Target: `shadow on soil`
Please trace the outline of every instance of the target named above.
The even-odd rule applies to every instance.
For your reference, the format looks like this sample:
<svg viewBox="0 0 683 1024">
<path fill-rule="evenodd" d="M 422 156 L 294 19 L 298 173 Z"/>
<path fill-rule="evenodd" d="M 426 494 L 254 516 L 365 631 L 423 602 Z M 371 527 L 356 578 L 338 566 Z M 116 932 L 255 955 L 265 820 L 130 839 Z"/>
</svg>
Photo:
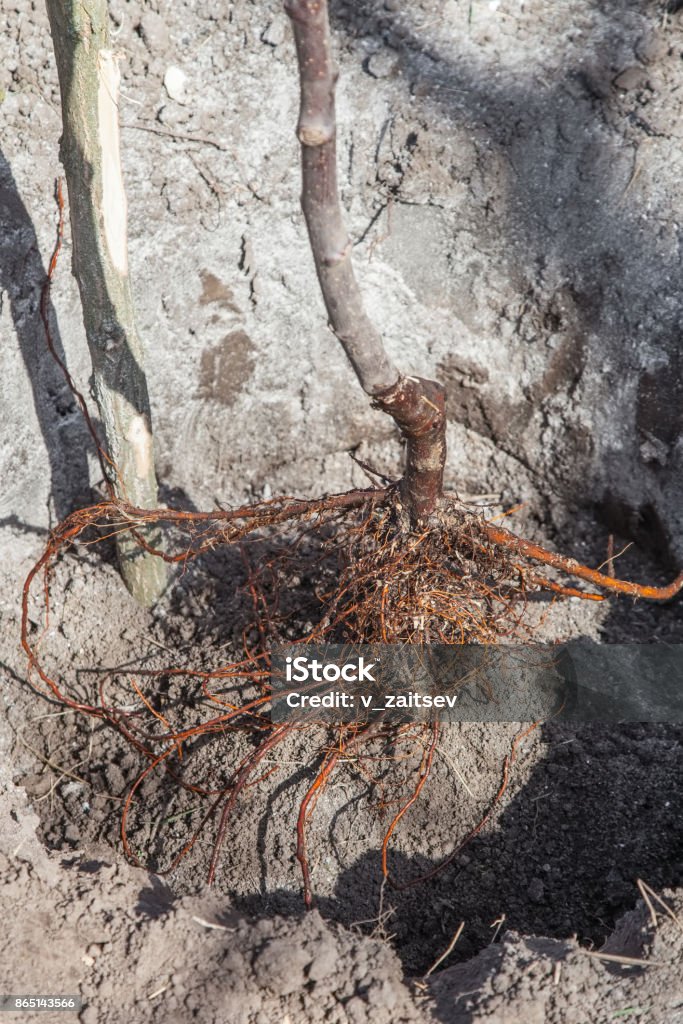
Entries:
<svg viewBox="0 0 683 1024">
<path fill-rule="evenodd" d="M 581 942 L 600 946 L 612 930 L 616 919 L 637 902 L 636 878 L 644 878 L 654 889 L 680 884 L 683 867 L 683 838 L 677 825 L 683 812 L 682 769 L 676 741 L 677 731 L 668 726 L 547 726 L 542 730 L 548 753 L 499 817 L 492 831 L 473 840 L 451 866 L 434 879 L 402 892 L 382 884 L 379 850 L 369 850 L 340 874 L 334 897 L 319 899 L 316 905 L 326 919 L 392 936 L 392 944 L 409 974 L 422 974 L 445 948 L 462 920 L 466 926 L 449 963 L 467 959 L 490 943 L 498 927 L 561 939 L 577 935 Z M 300 916 L 303 907 L 301 895 L 284 891 L 238 899 L 237 906 L 249 912 Z M 431 870 L 438 861 L 396 853 L 390 854 L 390 871 L 400 884 Z M 436 810 L 443 822 L 447 810 L 443 792 L 433 802 L 427 789 L 422 804 L 424 846 L 430 846 L 429 814 Z M 458 791 L 451 791 L 449 800 L 459 800 Z"/>
<path fill-rule="evenodd" d="M 40 315 L 41 292 L 46 275 L 31 217 L 21 198 L 8 163 L 0 151 L 0 291 L 8 296 L 13 323 L 32 390 L 35 409 L 50 465 L 51 491 L 55 514 L 58 522 L 74 509 L 91 501 L 87 456 L 91 442 L 75 400 L 68 388 L 61 371 L 47 349 L 44 329 Z M 56 321 L 54 309 L 50 302 L 48 309 L 55 349 L 60 359 L 67 362 Z"/>
</svg>

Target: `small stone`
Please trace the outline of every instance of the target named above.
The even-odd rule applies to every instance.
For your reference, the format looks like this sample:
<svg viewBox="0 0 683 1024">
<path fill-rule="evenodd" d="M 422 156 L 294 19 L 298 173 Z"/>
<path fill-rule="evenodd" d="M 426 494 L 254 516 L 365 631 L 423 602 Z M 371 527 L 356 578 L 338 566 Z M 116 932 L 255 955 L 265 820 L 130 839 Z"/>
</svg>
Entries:
<svg viewBox="0 0 683 1024">
<path fill-rule="evenodd" d="M 397 62 L 395 55 L 383 50 L 369 56 L 366 66 L 368 73 L 376 79 L 380 79 L 389 77 L 395 69 Z"/>
<path fill-rule="evenodd" d="M 146 11 L 141 18 L 140 27 L 140 34 L 148 49 L 153 53 L 165 52 L 168 48 L 170 43 L 170 38 L 167 25 L 165 19 L 160 15 L 153 11 Z"/>
<path fill-rule="evenodd" d="M 542 901 L 544 897 L 545 887 L 543 881 L 539 878 L 534 878 L 530 883 L 527 891 L 529 897 L 534 903 L 538 903 Z"/>
<path fill-rule="evenodd" d="M 349 1024 L 365 1024 L 368 1020 L 368 1007 L 367 1003 L 357 996 L 354 996 L 346 1002 L 344 1006 L 345 1013 Z"/>
<path fill-rule="evenodd" d="M 399 994 L 394 981 L 388 978 L 374 980 L 369 987 L 367 994 L 367 998 L 370 1005 L 375 1012 L 379 1008 L 384 1008 L 391 1010 L 395 1007 L 398 1001 Z"/>
<path fill-rule="evenodd" d="M 19 112 L 22 116 L 26 117 L 30 116 L 34 104 L 34 100 L 30 93 L 24 93 L 20 95 L 18 103 Z"/>
<path fill-rule="evenodd" d="M 168 67 L 164 77 L 164 86 L 169 97 L 176 102 L 182 105 L 186 102 L 186 89 L 187 77 L 184 71 L 178 67 L 173 65 Z"/>
<path fill-rule="evenodd" d="M 669 49 L 669 45 L 666 39 L 658 34 L 643 35 L 636 44 L 635 49 L 635 53 L 638 59 L 646 64 L 653 63 L 661 59 L 667 55 Z"/>
<path fill-rule="evenodd" d="M 645 87 L 647 80 L 647 72 L 640 66 L 635 65 L 625 69 L 616 76 L 613 81 L 614 86 L 620 90 L 625 92 Z"/>
<path fill-rule="evenodd" d="M 269 24 L 260 37 L 262 42 L 273 47 L 276 47 L 283 43 L 286 37 L 285 18 L 275 17 Z"/>
<path fill-rule="evenodd" d="M 171 104 L 162 107 L 157 113 L 157 120 L 160 124 L 165 125 L 169 128 L 178 128 L 187 121 L 189 114 L 186 108 L 178 103 L 177 107 Z"/>
<path fill-rule="evenodd" d="M 70 823 L 66 828 L 64 834 L 65 839 L 70 843 L 77 844 L 80 840 L 80 832 L 76 825 Z"/>
<path fill-rule="evenodd" d="M 656 463 L 662 466 L 667 464 L 669 453 L 668 446 L 660 439 L 651 434 L 646 433 L 644 442 L 640 446 L 640 451 L 641 459 L 647 463 Z"/>
<path fill-rule="evenodd" d="M 79 1018 L 82 1024 L 97 1024 L 100 1019 L 101 1010 L 101 1006 L 98 1001 L 98 1005 L 92 1004 L 86 1005 L 82 1011 Z"/>
<path fill-rule="evenodd" d="M 411 95 L 420 99 L 428 98 L 431 96 L 432 88 L 430 82 L 418 81 L 412 85 L 411 91 Z"/>
</svg>

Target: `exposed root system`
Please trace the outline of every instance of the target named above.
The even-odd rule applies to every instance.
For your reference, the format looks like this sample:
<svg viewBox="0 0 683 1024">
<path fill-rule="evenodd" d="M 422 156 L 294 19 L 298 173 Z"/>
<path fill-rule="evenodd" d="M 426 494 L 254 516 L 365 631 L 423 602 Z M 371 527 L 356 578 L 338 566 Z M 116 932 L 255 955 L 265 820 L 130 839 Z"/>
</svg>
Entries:
<svg viewBox="0 0 683 1024">
<path fill-rule="evenodd" d="M 111 723 L 139 752 L 145 764 L 126 797 L 122 818 L 122 840 L 130 860 L 139 863 L 127 836 L 132 811 L 144 811 L 144 783 L 156 771 L 165 770 L 177 785 L 207 800 L 206 813 L 166 867 L 169 872 L 187 855 L 211 820 L 216 828 L 208 880 L 213 880 L 231 815 L 244 789 L 267 779 L 275 770 L 265 756 L 298 730 L 309 730 L 314 778 L 303 798 L 297 823 L 297 856 L 301 866 L 306 904 L 312 903 L 312 882 L 306 847 L 306 827 L 318 799 L 337 767 L 352 755 L 357 763 L 395 758 L 398 747 L 405 744 L 417 765 L 408 794 L 387 796 L 385 806 L 394 808 L 382 848 L 383 872 L 393 885 L 410 885 L 390 877 L 387 846 L 395 828 L 428 783 L 439 725 L 346 724 L 323 735 L 320 726 L 272 722 L 270 716 L 269 646 L 275 643 L 335 642 L 417 644 L 490 644 L 532 640 L 525 614 L 531 595 L 538 590 L 602 601 L 601 590 L 666 601 L 683 586 L 683 574 L 668 587 L 654 588 L 616 580 L 514 536 L 455 498 L 445 498 L 422 531 L 411 530 L 396 487 L 381 490 L 356 491 L 309 501 L 287 498 L 236 509 L 200 513 L 166 509 L 142 510 L 111 500 L 74 513 L 58 527 L 24 585 L 22 639 L 36 687 L 71 708 Z M 254 612 L 253 626 L 244 633 L 244 660 L 208 672 L 171 666 L 156 671 L 100 672 L 96 691 L 86 695 L 47 673 L 41 662 L 41 641 L 32 639 L 28 622 L 50 614 L 50 569 L 60 555 L 75 544 L 90 545 L 130 532 L 147 551 L 179 566 L 221 545 L 241 545 Z M 288 589 L 303 570 L 315 581 L 319 613 L 312 629 L 294 635 Z M 220 780 L 203 776 L 198 751 L 208 738 L 224 745 L 226 773 Z M 502 783 L 489 810 L 464 841 L 480 832 L 506 788 L 517 740 L 503 767 Z M 252 567 L 249 544 L 267 537 L 273 554 Z M 553 572 L 591 583 L 596 590 L 588 591 L 549 576 Z M 141 538 L 153 525 L 161 537 L 157 549 Z M 183 725 L 172 722 L 181 703 Z M 197 719 L 187 726 L 188 707 Z M 450 862 L 456 850 L 429 877 Z M 168 684 L 161 699 L 160 680 Z"/>
</svg>

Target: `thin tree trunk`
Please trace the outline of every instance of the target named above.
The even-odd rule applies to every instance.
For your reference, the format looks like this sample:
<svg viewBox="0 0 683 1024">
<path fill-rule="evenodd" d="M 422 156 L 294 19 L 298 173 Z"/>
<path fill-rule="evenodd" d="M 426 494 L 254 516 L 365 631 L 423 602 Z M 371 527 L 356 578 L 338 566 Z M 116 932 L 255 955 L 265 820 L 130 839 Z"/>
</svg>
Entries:
<svg viewBox="0 0 683 1024">
<path fill-rule="evenodd" d="M 128 267 L 127 236 L 127 206 L 121 167 L 118 110 L 119 71 L 117 57 L 110 47 L 107 0 L 46 0 L 60 82 L 63 125 L 60 154 L 67 182 L 73 241 L 73 269 L 80 291 L 85 328 L 93 366 L 94 389 L 115 479 L 111 480 L 116 496 L 139 507 L 152 508 L 157 504 L 157 486 L 154 467 L 151 419 L 141 342 L 136 328 Z M 117 544 L 122 575 L 131 594 L 146 607 L 156 602 L 166 584 L 166 571 L 162 561 L 142 551 L 130 537 Z"/>
<path fill-rule="evenodd" d="M 335 88 L 338 73 L 332 57 L 327 0 L 285 0 L 285 9 L 292 22 L 300 72 L 301 105 L 297 132 L 302 152 L 302 205 L 320 285 L 332 329 L 341 343 L 365 392 L 373 398 L 375 406 L 392 416 L 407 441 L 407 461 L 402 483 L 402 496 L 414 523 L 425 518 L 432 512 L 442 491 L 446 446 L 445 392 L 440 383 L 402 375 L 388 357 L 381 337 L 366 314 L 350 258 L 351 245 L 343 221 L 337 182 Z"/>
</svg>

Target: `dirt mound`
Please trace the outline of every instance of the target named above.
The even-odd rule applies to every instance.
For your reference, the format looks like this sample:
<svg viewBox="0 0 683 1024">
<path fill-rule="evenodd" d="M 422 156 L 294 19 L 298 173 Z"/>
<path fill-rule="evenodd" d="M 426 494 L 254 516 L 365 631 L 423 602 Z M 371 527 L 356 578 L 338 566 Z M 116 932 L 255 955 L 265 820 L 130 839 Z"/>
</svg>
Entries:
<svg viewBox="0 0 683 1024">
<path fill-rule="evenodd" d="M 97 846 L 60 856 L 46 852 L 35 839 L 36 820 L 24 796 L 4 775 L 1 781 L 2 838 L 0 872 L 5 923 L 0 941 L 0 984 L 6 993 L 81 995 L 83 1024 L 122 1024 L 126 1021 L 224 1021 L 228 1024 L 304 1024 L 309 1021 L 403 1024 L 502 1024 L 516 1019 L 535 1024 L 579 1024 L 587 1019 L 601 1023 L 626 1014 L 636 1020 L 678 1024 L 683 1018 L 680 966 L 683 949 L 683 892 L 662 894 L 676 921 L 655 902 L 659 922 L 655 928 L 643 903 L 623 917 L 603 950 L 611 955 L 648 959 L 654 966 L 630 966 L 588 955 L 576 942 L 524 937 L 505 930 L 498 941 L 473 959 L 423 979 L 405 980 L 399 959 L 386 941 L 386 919 L 375 921 L 375 938 L 325 922 L 316 911 L 299 917 L 248 919 L 216 892 L 178 898 L 159 877 L 128 867 L 107 847 Z M 49 1022 L 63 1017 L 43 1013 L 22 1015 L 22 1020 Z"/>
</svg>

